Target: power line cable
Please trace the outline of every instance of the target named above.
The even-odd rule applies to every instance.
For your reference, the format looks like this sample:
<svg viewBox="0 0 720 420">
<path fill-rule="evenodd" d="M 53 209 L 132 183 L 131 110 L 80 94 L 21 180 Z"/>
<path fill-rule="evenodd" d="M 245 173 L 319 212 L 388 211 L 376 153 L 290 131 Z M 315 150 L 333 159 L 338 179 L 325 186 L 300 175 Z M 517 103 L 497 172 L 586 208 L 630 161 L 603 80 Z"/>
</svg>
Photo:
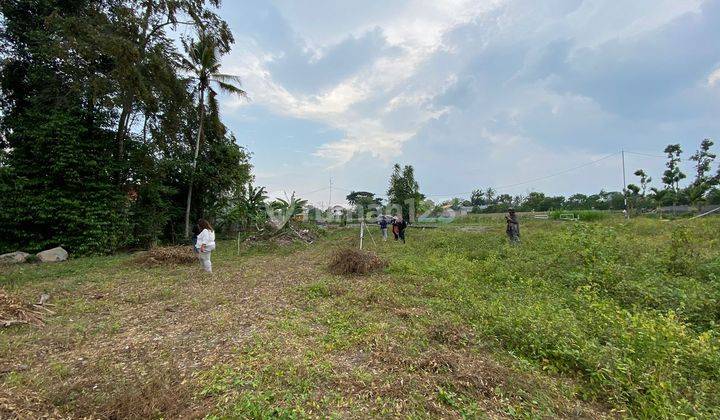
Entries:
<svg viewBox="0 0 720 420">
<path fill-rule="evenodd" d="M 665 159 L 668 157 L 663 155 L 658 155 L 640 152 L 627 151 L 626 149 L 625 153 L 635 155 L 649 157 L 656 158 L 660 158 Z"/>
<path fill-rule="evenodd" d="M 329 189 L 327 186 L 316 190 L 315 190 L 307 192 L 302 192 L 292 191 L 294 192 L 299 196 L 304 196 L 315 193 L 323 191 Z M 285 190 L 275 190 L 277 191 L 281 191 L 286 194 L 287 191 Z"/>
</svg>

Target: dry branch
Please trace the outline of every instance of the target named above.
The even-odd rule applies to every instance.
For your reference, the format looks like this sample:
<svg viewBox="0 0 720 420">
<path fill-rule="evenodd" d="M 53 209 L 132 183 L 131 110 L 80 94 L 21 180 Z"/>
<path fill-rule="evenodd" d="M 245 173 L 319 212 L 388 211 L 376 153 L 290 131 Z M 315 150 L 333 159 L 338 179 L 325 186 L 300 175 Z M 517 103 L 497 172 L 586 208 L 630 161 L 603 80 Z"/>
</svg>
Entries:
<svg viewBox="0 0 720 420">
<path fill-rule="evenodd" d="M 388 266 L 388 263 L 373 252 L 359 250 L 351 248 L 337 250 L 333 255 L 329 267 L 331 272 L 335 274 L 360 274 L 362 275 L 381 270 Z"/>
<path fill-rule="evenodd" d="M 159 247 L 153 248 L 146 252 L 141 253 L 133 260 L 136 264 L 148 266 L 167 265 L 190 264 L 197 262 L 197 257 L 193 252 L 192 247 L 188 246 L 172 246 L 170 247 Z"/>
<path fill-rule="evenodd" d="M 27 305 L 22 303 L 8 295 L 4 290 L 0 289 L 0 327 L 9 327 L 15 325 L 28 324 L 40 326 L 40 325 L 44 325 L 44 313 L 37 311 L 34 307 L 34 305 Z"/>
</svg>

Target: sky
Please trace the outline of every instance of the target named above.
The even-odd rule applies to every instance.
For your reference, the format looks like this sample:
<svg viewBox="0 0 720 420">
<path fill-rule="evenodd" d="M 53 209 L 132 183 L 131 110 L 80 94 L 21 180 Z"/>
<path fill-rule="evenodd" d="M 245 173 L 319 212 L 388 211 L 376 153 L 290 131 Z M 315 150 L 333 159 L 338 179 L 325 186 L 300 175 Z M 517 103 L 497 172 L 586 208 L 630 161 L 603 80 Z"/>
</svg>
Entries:
<svg viewBox="0 0 720 420">
<path fill-rule="evenodd" d="M 222 117 L 240 143 L 251 152 L 256 184 L 266 186 L 272 197 L 295 193 L 317 205 L 342 204 L 350 190 L 365 190 L 385 196 L 393 164 L 413 164 L 421 191 L 436 202 L 455 196 L 468 197 L 473 189 L 490 187 L 514 195 L 535 191 L 564 195 L 623 189 L 621 150 L 633 152 L 625 155 L 628 182 L 636 181 L 631 173 L 642 167 L 659 182 L 664 162 L 662 150 L 669 143 L 681 143 L 688 158 L 704 138 L 719 139 L 720 121 L 720 0 L 473 0 L 261 0 L 225 1 L 219 12 L 232 28 L 236 42 L 233 51 L 223 59 L 223 72 L 239 75 L 250 99 L 222 97 Z"/>
</svg>

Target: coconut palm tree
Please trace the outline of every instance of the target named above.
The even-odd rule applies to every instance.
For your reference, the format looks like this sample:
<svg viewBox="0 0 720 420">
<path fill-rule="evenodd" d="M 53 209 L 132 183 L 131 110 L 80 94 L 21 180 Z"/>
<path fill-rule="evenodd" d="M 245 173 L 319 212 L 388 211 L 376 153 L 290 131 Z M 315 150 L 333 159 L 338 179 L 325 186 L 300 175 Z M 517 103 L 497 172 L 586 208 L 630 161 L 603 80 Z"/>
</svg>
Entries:
<svg viewBox="0 0 720 420">
<path fill-rule="evenodd" d="M 217 41 L 211 34 L 200 31 L 197 41 L 183 42 L 188 57 L 182 57 L 181 67 L 190 74 L 190 78 L 194 85 L 194 90 L 198 97 L 199 107 L 199 125 L 195 144 L 191 178 L 189 184 L 186 207 L 185 222 L 185 234 L 188 238 L 190 234 L 190 211 L 193 185 L 200 147 L 205 138 L 206 100 L 210 109 L 215 111 L 218 109 L 217 96 L 218 92 L 214 89 L 215 85 L 221 91 L 247 98 L 247 93 L 239 87 L 241 83 L 239 77 L 220 73 L 220 54 Z M 217 119 L 219 114 L 212 111 L 213 118 Z M 219 125 L 219 121 L 213 121 L 214 124 Z"/>
</svg>

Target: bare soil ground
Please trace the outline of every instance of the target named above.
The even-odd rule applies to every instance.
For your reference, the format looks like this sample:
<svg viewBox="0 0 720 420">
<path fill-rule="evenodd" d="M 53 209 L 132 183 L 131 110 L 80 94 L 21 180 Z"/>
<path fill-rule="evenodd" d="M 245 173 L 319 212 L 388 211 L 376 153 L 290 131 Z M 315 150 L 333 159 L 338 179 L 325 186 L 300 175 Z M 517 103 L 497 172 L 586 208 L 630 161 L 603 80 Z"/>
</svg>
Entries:
<svg viewBox="0 0 720 420">
<path fill-rule="evenodd" d="M 192 418 L 341 417 L 354 418 L 406 416 L 456 418 L 461 416 L 503 418 L 523 412 L 566 417 L 601 417 L 605 409 L 579 400 L 575 383 L 522 366 L 517 360 L 495 351 L 491 343 L 483 343 L 462 320 L 441 317 L 416 302 L 434 298 L 418 278 L 380 272 L 370 276 L 341 277 L 330 274 L 327 266 L 333 249 L 353 242 L 349 231 L 315 243 L 245 248 L 239 257 L 232 243 L 222 244 L 214 256 L 214 274 L 205 274 L 195 265 L 151 266 L 134 264 L 131 256 L 79 259 L 56 265 L 26 265 L 0 271 L 0 286 L 17 301 L 35 302 L 41 293 L 49 293 L 55 314 L 47 317 L 45 326 L 20 325 L 0 329 L 0 418 Z"/>
</svg>

